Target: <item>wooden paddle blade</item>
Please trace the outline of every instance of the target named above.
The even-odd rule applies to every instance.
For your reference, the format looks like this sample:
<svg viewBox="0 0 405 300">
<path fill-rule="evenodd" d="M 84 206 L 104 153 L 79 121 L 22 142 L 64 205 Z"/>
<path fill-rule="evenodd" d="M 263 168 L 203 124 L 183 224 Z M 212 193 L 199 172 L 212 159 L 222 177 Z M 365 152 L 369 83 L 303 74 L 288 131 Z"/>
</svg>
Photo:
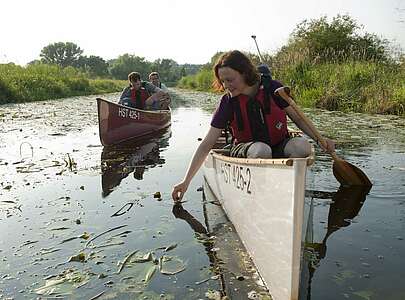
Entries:
<svg viewBox="0 0 405 300">
<path fill-rule="evenodd" d="M 371 181 L 368 178 L 360 169 L 349 163 L 341 159 L 335 159 L 333 165 L 333 173 L 335 177 L 341 185 L 346 186 L 362 186 L 371 187 L 372 185 Z"/>
</svg>

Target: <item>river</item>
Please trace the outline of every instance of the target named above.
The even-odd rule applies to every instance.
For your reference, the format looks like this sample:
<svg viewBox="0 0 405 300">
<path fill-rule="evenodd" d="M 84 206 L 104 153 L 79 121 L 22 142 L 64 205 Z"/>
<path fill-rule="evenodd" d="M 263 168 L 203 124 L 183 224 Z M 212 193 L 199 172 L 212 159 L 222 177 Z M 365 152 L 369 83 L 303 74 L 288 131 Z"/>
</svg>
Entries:
<svg viewBox="0 0 405 300">
<path fill-rule="evenodd" d="M 205 198 L 201 171 L 194 179 L 181 206 L 174 206 L 170 196 L 172 186 L 182 178 L 192 154 L 207 130 L 217 97 L 207 93 L 173 90 L 172 125 L 166 132 L 126 149 L 103 149 L 99 140 L 95 96 L 77 97 L 58 100 L 0 106 L 0 299 L 62 298 L 72 299 L 214 299 L 226 295 L 231 299 L 270 299 L 231 225 L 215 202 Z M 405 277 L 405 260 L 401 257 L 405 250 L 405 119 L 395 116 L 375 116 L 305 109 L 305 113 L 316 123 L 321 132 L 337 141 L 337 154 L 364 171 L 374 184 L 368 193 L 341 189 L 333 176 L 331 158 L 317 150 L 317 159 L 307 175 L 306 203 L 310 212 L 300 287 L 300 299 L 405 299 L 405 290 L 402 285 Z M 101 96 L 115 102 L 117 93 Z"/>
</svg>

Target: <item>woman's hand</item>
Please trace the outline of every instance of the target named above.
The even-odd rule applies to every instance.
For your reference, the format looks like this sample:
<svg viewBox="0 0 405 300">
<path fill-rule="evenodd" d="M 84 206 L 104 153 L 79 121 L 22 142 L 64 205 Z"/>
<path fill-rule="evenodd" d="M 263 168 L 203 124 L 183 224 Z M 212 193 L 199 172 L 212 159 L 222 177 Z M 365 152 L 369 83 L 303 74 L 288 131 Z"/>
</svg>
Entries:
<svg viewBox="0 0 405 300">
<path fill-rule="evenodd" d="M 181 201 L 184 195 L 188 188 L 188 184 L 184 181 L 178 184 L 173 187 L 172 196 L 173 200 L 176 202 Z"/>
<path fill-rule="evenodd" d="M 319 141 L 318 144 L 322 149 L 324 151 L 328 153 L 331 153 L 335 151 L 335 142 L 333 140 L 326 138 L 324 138 L 324 140 L 325 144 L 324 144 Z"/>
</svg>

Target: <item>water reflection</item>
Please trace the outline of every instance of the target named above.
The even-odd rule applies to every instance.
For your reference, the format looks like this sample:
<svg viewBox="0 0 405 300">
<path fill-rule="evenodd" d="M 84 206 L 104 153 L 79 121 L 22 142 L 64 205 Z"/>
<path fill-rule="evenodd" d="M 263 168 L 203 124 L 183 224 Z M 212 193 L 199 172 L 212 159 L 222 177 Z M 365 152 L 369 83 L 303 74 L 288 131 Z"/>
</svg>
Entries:
<svg viewBox="0 0 405 300">
<path fill-rule="evenodd" d="M 311 285 L 312 279 L 316 270 L 320 265 L 320 261 L 326 257 L 327 247 L 327 240 L 333 233 L 341 228 L 349 226 L 354 218 L 358 215 L 366 199 L 371 187 L 344 187 L 342 185 L 336 193 L 317 191 L 307 191 L 307 195 L 311 198 L 310 206 L 307 229 L 305 236 L 305 244 L 303 264 L 301 272 L 301 276 L 300 299 L 311 299 Z M 321 241 L 314 241 L 313 220 L 314 199 L 328 199 L 332 200 L 329 209 L 327 223 L 327 230 Z"/>
<path fill-rule="evenodd" d="M 220 292 L 222 297 L 226 296 L 230 299 L 236 300 L 255 299 L 272 299 L 269 293 L 260 278 L 249 255 L 246 250 L 235 229 L 227 217 L 218 200 L 214 195 L 206 181 L 204 179 L 203 194 L 203 212 L 205 225 L 196 223 L 191 217 L 187 217 L 188 213 L 177 214 L 185 220 L 195 232 L 202 231 L 206 231 L 209 238 L 203 242 L 205 249 L 210 260 L 211 266 L 213 273 L 217 274 L 220 286 Z"/>
<path fill-rule="evenodd" d="M 165 159 L 161 157 L 161 150 L 169 146 L 169 140 L 171 136 L 170 126 L 169 128 L 158 134 L 134 142 L 122 144 L 111 147 L 104 147 L 101 156 L 102 184 L 102 196 L 106 197 L 118 186 L 119 186 L 122 180 L 132 173 L 135 180 L 142 180 L 145 172 L 149 169 L 165 163 Z"/>
<path fill-rule="evenodd" d="M 214 246 L 215 235 L 210 233 L 207 228 L 190 213 L 180 204 L 174 204 L 172 210 L 173 215 L 178 219 L 182 219 L 188 224 L 195 233 L 198 240 L 203 244 L 210 263 L 210 267 L 215 276 L 210 278 L 218 281 L 220 288 L 219 294 L 222 299 L 226 294 L 225 281 L 221 266 L 222 262 L 218 257 L 216 250 Z M 208 215 L 204 214 L 205 222 L 207 225 L 207 216 Z M 203 204 L 205 207 L 205 200 Z"/>
</svg>

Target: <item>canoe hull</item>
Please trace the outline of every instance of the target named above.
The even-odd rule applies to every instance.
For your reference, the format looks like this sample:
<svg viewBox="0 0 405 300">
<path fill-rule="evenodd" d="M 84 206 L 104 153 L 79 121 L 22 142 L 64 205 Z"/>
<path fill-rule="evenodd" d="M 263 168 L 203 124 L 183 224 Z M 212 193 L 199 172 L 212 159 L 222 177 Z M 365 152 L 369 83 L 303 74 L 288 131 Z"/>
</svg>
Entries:
<svg viewBox="0 0 405 300">
<path fill-rule="evenodd" d="M 270 293 L 275 300 L 298 300 L 299 277 L 302 242 L 302 227 L 304 215 L 305 180 L 307 166 L 313 162 L 311 158 L 281 160 L 249 159 L 237 159 L 224 156 L 211 151 L 204 163 L 204 176 L 212 192 L 220 202 L 229 219 L 232 222 L 264 281 L 269 289 Z"/>
<path fill-rule="evenodd" d="M 130 140 L 150 135 L 163 129 L 169 126 L 171 122 L 171 110 L 148 111 L 136 109 L 121 105 L 99 98 L 97 98 L 99 129 L 100 140 L 103 146 L 108 146 L 118 144 Z"/>
</svg>

